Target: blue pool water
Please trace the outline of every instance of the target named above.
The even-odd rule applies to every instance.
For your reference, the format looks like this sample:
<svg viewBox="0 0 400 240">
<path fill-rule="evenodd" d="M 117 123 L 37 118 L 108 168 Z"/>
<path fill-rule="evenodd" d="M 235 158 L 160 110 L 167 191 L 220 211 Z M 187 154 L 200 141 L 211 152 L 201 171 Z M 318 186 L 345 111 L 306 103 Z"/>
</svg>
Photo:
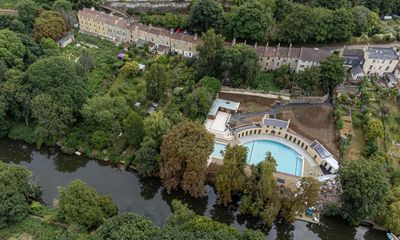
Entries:
<svg viewBox="0 0 400 240">
<path fill-rule="evenodd" d="M 302 176 L 302 169 L 303 161 L 300 157 L 298 153 L 291 148 L 283 144 L 274 141 L 266 140 L 256 140 L 244 144 L 242 145 L 248 148 L 247 160 L 249 165 L 253 164 L 255 165 L 264 160 L 267 152 L 270 152 L 277 162 L 277 171 L 297 176 Z M 226 145 L 218 143 L 214 143 L 214 150 L 211 156 L 215 157 L 222 158 L 221 150 L 223 151 Z"/>
<path fill-rule="evenodd" d="M 215 142 L 214 145 L 214 149 L 212 155 L 214 157 L 219 158 L 223 158 L 222 152 L 225 150 L 226 145 L 224 144 L 219 143 Z"/>
</svg>

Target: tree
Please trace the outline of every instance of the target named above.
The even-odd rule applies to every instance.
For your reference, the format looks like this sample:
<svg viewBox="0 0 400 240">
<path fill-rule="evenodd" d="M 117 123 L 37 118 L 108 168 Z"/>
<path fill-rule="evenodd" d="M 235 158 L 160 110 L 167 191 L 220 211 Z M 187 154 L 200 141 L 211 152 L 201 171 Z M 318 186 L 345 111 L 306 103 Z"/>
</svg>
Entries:
<svg viewBox="0 0 400 240">
<path fill-rule="evenodd" d="M 31 103 L 32 113 L 32 117 L 36 119 L 37 125 L 36 133 L 37 137 L 37 145 L 40 147 L 44 142 L 50 144 L 55 144 L 59 136 L 64 135 L 68 125 L 72 123 L 74 119 L 73 112 L 71 108 L 58 103 L 49 95 L 45 94 L 41 94 L 34 97 Z"/>
<path fill-rule="evenodd" d="M 165 92 L 167 85 L 167 81 L 168 77 L 167 74 L 167 70 L 163 64 L 157 63 L 153 63 L 150 67 L 148 71 L 145 75 L 147 94 L 147 95 L 150 99 L 154 101 L 158 101 L 162 99 L 165 93 Z"/>
<path fill-rule="evenodd" d="M 387 210 L 379 215 L 378 219 L 380 224 L 391 231 L 392 232 L 396 234 L 400 234 L 400 186 L 399 186 L 395 184 L 391 191 L 390 202 L 389 202 Z"/>
<path fill-rule="evenodd" d="M 265 42 L 266 31 L 273 24 L 273 20 L 272 16 L 270 12 L 263 11 L 263 6 L 257 1 L 249 1 L 233 11 L 232 15 L 227 25 L 228 25 L 229 31 L 232 37 L 241 40 L 248 40 L 260 42 Z"/>
<path fill-rule="evenodd" d="M 326 60 L 322 61 L 320 66 L 321 72 L 321 85 L 326 92 L 332 93 L 335 88 L 345 80 L 346 74 L 345 67 L 344 67 L 342 59 L 336 54 L 331 54 Z"/>
<path fill-rule="evenodd" d="M 123 128 L 125 133 L 125 137 L 126 137 L 129 143 L 136 147 L 139 147 L 141 142 L 142 142 L 144 136 L 144 132 L 143 127 L 144 127 L 142 115 L 141 117 L 137 112 L 131 111 L 127 117 L 123 120 Z"/>
<path fill-rule="evenodd" d="M 165 117 L 162 111 L 156 111 L 158 112 L 153 112 L 149 117 L 145 118 L 144 123 L 144 130 L 145 136 L 143 142 L 143 144 L 147 144 L 158 150 L 162 142 L 162 139 L 163 135 L 168 134 L 172 127 L 171 123 L 168 118 Z"/>
<path fill-rule="evenodd" d="M 61 12 L 66 11 L 70 11 L 72 10 L 72 6 L 71 2 L 70 2 L 66 0 L 58 0 L 54 1 L 54 2 L 52 6 L 52 9 L 55 11 Z"/>
<path fill-rule="evenodd" d="M 300 199 L 301 206 L 302 204 L 303 209 L 315 206 L 316 203 L 319 199 L 320 183 L 315 179 L 311 177 L 303 177 L 300 181 L 300 187 L 297 191 L 296 197 Z"/>
<path fill-rule="evenodd" d="M 45 57 L 56 56 L 60 54 L 60 49 L 56 42 L 53 39 L 49 38 L 42 38 L 42 40 L 40 42 L 40 46 L 42 53 L 43 56 Z"/>
<path fill-rule="evenodd" d="M 352 224 L 357 225 L 362 221 L 374 217 L 378 214 L 385 211 L 387 202 L 389 198 L 389 183 L 388 178 L 382 164 L 376 161 L 359 159 L 361 160 L 346 161 L 340 169 L 339 176 L 343 191 L 341 196 L 342 206 L 341 208 L 342 216 Z"/>
<path fill-rule="evenodd" d="M 364 128 L 365 132 L 365 138 L 370 141 L 374 141 L 383 137 L 384 135 L 384 129 L 381 120 L 377 119 L 369 119 L 366 124 Z"/>
<path fill-rule="evenodd" d="M 3 60 L 0 60 L 0 83 L 4 81 L 6 77 L 7 66 L 5 64 Z"/>
<path fill-rule="evenodd" d="M 81 52 L 80 56 L 78 61 L 79 63 L 83 68 L 84 69 L 86 74 L 90 73 L 93 69 L 95 65 L 95 61 L 93 57 L 91 56 L 87 50 L 83 49 Z"/>
<path fill-rule="evenodd" d="M 83 8 L 87 8 L 96 7 L 100 4 L 104 2 L 103 0 L 71 0 L 72 5 L 74 10 L 79 10 Z"/>
<path fill-rule="evenodd" d="M 121 72 L 124 74 L 128 77 L 133 77 L 140 73 L 139 65 L 136 61 L 132 61 L 130 62 L 126 62 L 122 68 L 121 67 Z"/>
<path fill-rule="evenodd" d="M 19 166 L 10 165 L 2 162 L 0 162 L 0 228 L 22 221 L 27 215 L 29 211 L 28 199 L 31 197 L 36 197 L 32 193 L 32 187 L 29 183 L 28 180 L 31 174 L 27 169 Z"/>
<path fill-rule="evenodd" d="M 354 18 L 355 27 L 354 30 L 354 34 L 357 36 L 362 36 L 360 35 L 365 34 L 369 35 L 374 32 L 379 25 L 380 22 L 379 15 L 374 12 L 370 11 L 369 9 L 364 6 L 356 6 L 352 9 L 352 13 Z"/>
<path fill-rule="evenodd" d="M 217 239 L 224 240 L 261 240 L 266 238 L 260 231 L 247 230 L 242 235 L 235 229 L 224 224 L 214 221 L 207 217 L 196 215 L 193 211 L 188 209 L 187 206 L 176 200 L 172 200 L 172 204 L 173 214 L 169 216 L 162 230 L 159 235 L 155 240 L 174 240 L 181 239 L 194 240 L 198 239 L 211 240 Z"/>
<path fill-rule="evenodd" d="M 318 7 L 322 7 L 334 10 L 336 9 L 347 8 L 351 5 L 350 4 L 349 0 L 338 0 L 334 1 L 326 0 L 313 0 L 312 3 L 312 5 Z"/>
<path fill-rule="evenodd" d="M 159 167 L 160 157 L 157 151 L 157 150 L 152 147 L 147 145 L 143 145 L 139 150 L 135 152 L 135 156 L 133 162 L 133 164 L 139 175 L 143 177 L 148 177 L 152 175 Z"/>
<path fill-rule="evenodd" d="M 197 74 L 199 78 L 206 76 L 219 77 L 221 73 L 221 59 L 223 50 L 224 38 L 221 34 L 216 34 L 214 30 L 212 29 L 204 33 L 203 33 L 202 37 L 203 43 L 197 46 L 197 49 L 199 53 L 199 57 L 196 63 L 196 68 Z"/>
<path fill-rule="evenodd" d="M 208 133 L 204 127 L 200 124 L 192 122 L 185 122 L 174 127 L 171 132 L 164 137 L 161 149 L 162 161 L 160 167 L 160 175 L 163 184 L 166 188 L 168 192 L 175 189 L 179 186 L 187 193 L 194 197 L 200 197 L 204 192 L 204 183 L 206 176 L 207 160 L 211 153 L 213 148 L 213 138 L 212 134 Z"/>
<path fill-rule="evenodd" d="M 270 226 L 275 219 L 279 212 L 281 206 L 280 201 L 280 196 L 273 174 L 276 169 L 276 162 L 271 153 L 267 153 L 265 160 L 261 162 L 257 165 L 252 168 L 252 175 L 245 189 L 244 194 L 241 200 L 240 207 L 240 212 L 244 214 L 249 214 L 255 217 L 261 217 L 265 223 Z"/>
<path fill-rule="evenodd" d="M 348 9 L 343 8 L 333 11 L 332 16 L 332 20 L 330 24 L 329 30 L 330 34 L 327 36 L 329 36 L 329 40 L 336 42 L 345 41 L 349 41 L 353 35 L 354 30 L 355 26 L 354 22 L 354 18 L 351 11 Z"/>
<path fill-rule="evenodd" d="M 86 94 L 84 83 L 78 72 L 75 64 L 65 58 L 56 56 L 51 56 L 53 57 L 44 58 L 37 61 L 30 66 L 27 72 L 29 88 L 32 89 L 32 95 L 35 96 L 42 94 L 49 94 L 57 104 L 61 104 L 72 109 L 73 112 L 77 111 L 85 100 Z"/>
<path fill-rule="evenodd" d="M 154 239 L 155 234 L 158 232 L 158 228 L 147 218 L 133 213 L 125 213 L 120 215 L 112 217 L 104 222 L 95 232 L 93 240 L 105 240 L 103 239 L 112 240 L 150 240 Z"/>
<path fill-rule="evenodd" d="M 26 0 L 28 1 L 23 1 L 19 4 L 17 6 L 18 16 L 18 20 L 21 21 L 30 31 L 33 27 L 33 24 L 35 19 L 38 15 L 39 11 L 39 7 L 32 1 L 30 0 Z"/>
<path fill-rule="evenodd" d="M 190 15 L 188 20 L 188 24 L 191 29 L 195 32 L 201 33 L 206 31 L 212 28 L 215 29 L 220 29 L 224 23 L 224 19 L 223 15 L 224 11 L 220 3 L 219 3 L 214 0 L 198 0 L 194 2 L 191 8 Z"/>
<path fill-rule="evenodd" d="M 259 78 L 260 72 L 260 67 L 258 61 L 259 59 L 254 49 L 251 48 L 246 45 L 242 44 L 237 44 L 223 50 L 221 65 L 221 69 L 225 69 L 222 74 L 230 86 L 235 87 L 244 86 L 248 86 L 252 87 L 256 86 Z"/>
<path fill-rule="evenodd" d="M 81 113 L 84 119 L 84 124 L 92 130 L 102 130 L 106 133 L 115 136 L 119 135 L 122 131 L 122 122 L 130 111 L 130 109 L 124 97 L 112 97 L 105 95 L 107 96 L 97 96 L 89 99 L 86 104 L 84 104 L 82 108 Z"/>
<path fill-rule="evenodd" d="M 218 195 L 218 202 L 226 206 L 226 205 L 232 201 L 231 195 L 239 193 L 244 190 L 246 180 L 246 176 L 244 170 L 246 165 L 247 157 L 247 148 L 239 145 L 236 145 L 232 147 L 229 144 L 226 148 L 224 158 L 223 160 L 224 164 L 217 170 L 216 175 L 216 180 L 215 185 L 216 191 Z"/>
<path fill-rule="evenodd" d="M 94 229 L 101 225 L 106 219 L 117 214 L 118 211 L 116 206 L 112 201 L 110 197 L 100 196 L 96 191 L 96 190 L 90 187 L 85 183 L 78 179 L 69 183 L 67 187 L 60 189 L 59 214 L 68 224 L 76 224 L 88 230 Z"/>
<path fill-rule="evenodd" d="M 319 91 L 320 78 L 321 78 L 320 68 L 319 68 L 315 66 L 310 66 L 312 67 L 307 68 L 303 71 L 300 72 L 295 75 L 296 83 L 297 84 L 305 91 L 310 94 L 311 93 L 315 93 Z"/>
<path fill-rule="evenodd" d="M 0 30 L 0 61 L 4 62 L 4 63 L 7 67 L 8 68 L 16 68 L 22 70 L 24 69 L 24 65 L 23 58 L 26 51 L 26 49 L 22 42 L 20 37 L 15 33 L 7 29 L 4 29 Z"/>
<path fill-rule="evenodd" d="M 35 20 L 34 26 L 33 33 L 34 38 L 39 42 L 41 39 L 46 38 L 50 38 L 56 41 L 60 39 L 65 35 L 67 31 L 67 27 L 64 20 L 61 15 L 60 13 L 53 11 L 43 11 Z"/>
</svg>

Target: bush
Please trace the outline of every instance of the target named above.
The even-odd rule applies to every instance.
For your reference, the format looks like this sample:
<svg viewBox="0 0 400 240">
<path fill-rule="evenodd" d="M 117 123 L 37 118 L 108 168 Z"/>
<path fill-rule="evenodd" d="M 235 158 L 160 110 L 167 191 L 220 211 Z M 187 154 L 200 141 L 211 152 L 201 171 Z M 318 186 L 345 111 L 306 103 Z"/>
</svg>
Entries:
<svg viewBox="0 0 400 240">
<path fill-rule="evenodd" d="M 96 190 L 90 187 L 85 183 L 80 180 L 74 180 L 67 187 L 60 190 L 59 213 L 59 218 L 66 221 L 69 224 L 76 224 L 88 230 L 97 228 L 99 226 L 109 217 L 116 215 L 118 211 L 116 206 L 112 201 L 110 197 L 100 196 L 96 191 Z"/>
<path fill-rule="evenodd" d="M 96 230 L 93 240 L 101 240 L 105 239 L 110 240 L 150 240 L 154 239 L 154 235 L 158 232 L 158 228 L 147 218 L 136 214 L 130 213 L 124 213 L 126 214 L 119 215 L 107 220 L 107 221 Z"/>
<path fill-rule="evenodd" d="M 92 134 L 92 138 L 91 140 L 92 144 L 95 149 L 100 150 L 104 149 L 107 146 L 108 142 L 108 136 L 105 132 L 101 130 L 97 130 Z"/>
<path fill-rule="evenodd" d="M 26 218 L 29 210 L 29 207 L 24 195 L 17 191 L 6 187 L 0 184 L 0 228 L 3 227 L 20 222 L 21 221 Z"/>
</svg>

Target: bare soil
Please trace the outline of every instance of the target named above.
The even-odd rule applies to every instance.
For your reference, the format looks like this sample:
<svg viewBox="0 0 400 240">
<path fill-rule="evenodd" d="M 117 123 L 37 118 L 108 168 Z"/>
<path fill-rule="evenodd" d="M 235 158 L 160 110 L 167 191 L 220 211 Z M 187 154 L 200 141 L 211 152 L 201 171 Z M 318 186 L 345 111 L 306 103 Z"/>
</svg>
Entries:
<svg viewBox="0 0 400 240">
<path fill-rule="evenodd" d="M 312 141 L 316 139 L 321 143 L 333 154 L 336 159 L 339 159 L 339 151 L 337 138 L 335 129 L 334 125 L 334 121 L 332 117 L 332 106 L 322 105 L 324 106 L 298 106 L 287 109 L 280 112 L 277 116 L 280 119 L 286 120 L 290 119 L 290 123 L 289 127 L 296 132 L 307 138 Z"/>
</svg>

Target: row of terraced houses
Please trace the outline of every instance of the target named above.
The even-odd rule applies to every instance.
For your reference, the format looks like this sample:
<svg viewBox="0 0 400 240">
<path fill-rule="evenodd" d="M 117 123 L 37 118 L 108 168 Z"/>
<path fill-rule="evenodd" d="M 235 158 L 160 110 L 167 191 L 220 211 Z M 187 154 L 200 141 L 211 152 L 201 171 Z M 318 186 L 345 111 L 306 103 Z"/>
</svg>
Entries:
<svg viewBox="0 0 400 240">
<path fill-rule="evenodd" d="M 81 32 L 102 37 L 117 43 L 146 43 L 154 51 L 159 54 L 165 54 L 171 52 L 181 54 L 186 57 L 195 57 L 198 53 L 195 47 L 203 42 L 197 35 L 191 35 L 166 29 L 142 24 L 135 21 L 130 21 L 126 19 L 92 9 L 85 8 L 79 11 L 78 16 Z M 330 55 L 330 51 L 314 48 L 304 48 L 272 46 L 258 46 L 255 43 L 254 47 L 259 57 L 259 62 L 263 71 L 273 70 L 283 65 L 288 65 L 293 71 L 301 71 L 308 67 L 318 65 Z M 225 42 L 225 46 L 229 46 L 235 44 L 235 40 L 232 42 Z"/>
</svg>

